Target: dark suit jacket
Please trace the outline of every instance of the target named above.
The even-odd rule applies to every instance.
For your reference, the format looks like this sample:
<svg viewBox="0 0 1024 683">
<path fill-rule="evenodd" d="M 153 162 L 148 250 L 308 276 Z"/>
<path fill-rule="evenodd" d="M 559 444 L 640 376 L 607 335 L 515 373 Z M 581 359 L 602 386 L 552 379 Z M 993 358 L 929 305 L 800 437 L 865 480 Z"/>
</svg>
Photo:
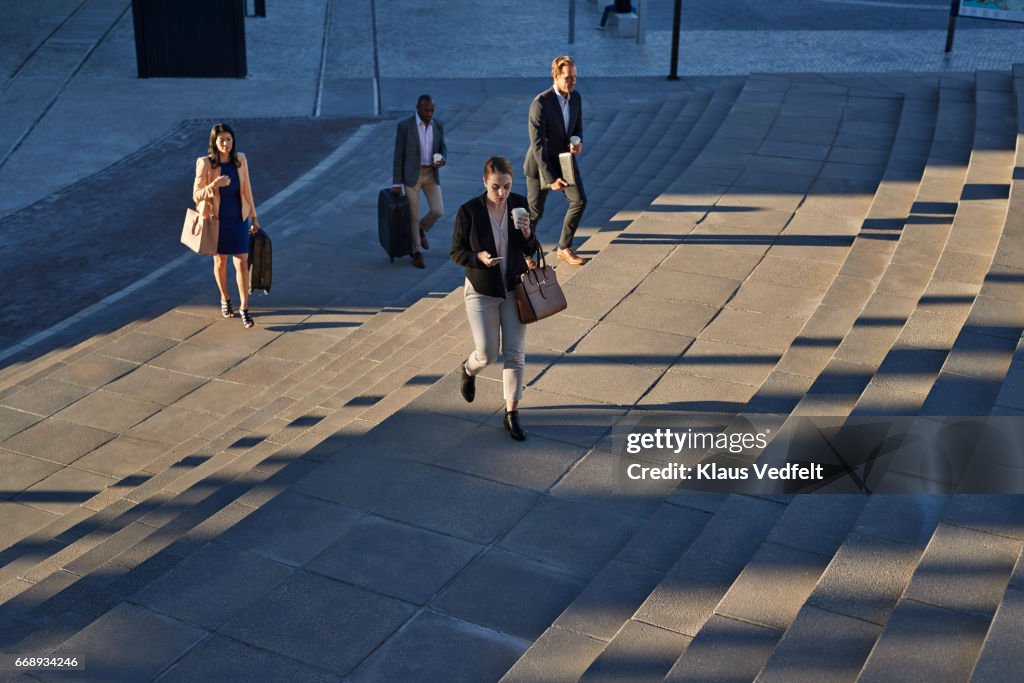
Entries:
<svg viewBox="0 0 1024 683">
<path fill-rule="evenodd" d="M 421 164 L 419 135 L 417 129 L 417 117 L 415 115 L 400 121 L 397 126 L 393 170 L 393 183 L 408 186 L 414 186 L 419 178 L 419 169 Z M 430 154 L 439 153 L 447 158 L 447 152 L 442 124 L 436 117 L 432 119 L 433 133 L 433 148 Z M 437 180 L 440 185 L 440 169 L 435 169 L 437 174 Z"/>
<path fill-rule="evenodd" d="M 488 267 L 478 260 L 477 253 L 485 250 L 496 256 L 496 247 L 486 204 L 486 193 L 463 204 L 456 214 L 450 254 L 452 261 L 464 267 L 466 275 L 477 292 L 485 295 L 504 298 L 519 280 L 519 276 L 527 271 L 525 256 L 532 254 L 540 248 L 535 233 L 527 240 L 519 230 L 515 228 L 510 215 L 508 219 L 508 250 L 506 256 L 506 281 L 501 283 L 501 269 L 499 265 Z M 507 210 L 518 207 L 527 208 L 527 198 L 512 192 L 507 201 Z"/>
<path fill-rule="evenodd" d="M 524 164 L 524 173 L 527 177 L 538 178 L 546 186 L 562 176 L 559 163 L 558 154 L 569 151 L 569 138 L 573 136 L 582 137 L 582 99 L 578 92 L 571 93 L 569 101 L 570 114 L 568 132 L 565 128 L 561 110 L 553 87 L 539 94 L 531 104 L 529 112 L 529 126 L 530 144 Z"/>
</svg>

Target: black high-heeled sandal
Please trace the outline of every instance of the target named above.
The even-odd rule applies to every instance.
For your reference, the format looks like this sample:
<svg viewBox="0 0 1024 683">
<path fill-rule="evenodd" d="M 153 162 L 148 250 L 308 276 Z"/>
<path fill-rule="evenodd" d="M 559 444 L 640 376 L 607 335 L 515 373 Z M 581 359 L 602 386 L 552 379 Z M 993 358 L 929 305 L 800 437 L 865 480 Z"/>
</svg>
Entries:
<svg viewBox="0 0 1024 683">
<path fill-rule="evenodd" d="M 235 312 L 232 306 L 230 299 L 221 299 L 221 313 L 224 318 L 231 318 L 235 317 Z"/>
<path fill-rule="evenodd" d="M 248 329 L 254 326 L 254 322 L 247 308 L 241 308 L 239 310 L 241 318 L 244 328 Z"/>
</svg>

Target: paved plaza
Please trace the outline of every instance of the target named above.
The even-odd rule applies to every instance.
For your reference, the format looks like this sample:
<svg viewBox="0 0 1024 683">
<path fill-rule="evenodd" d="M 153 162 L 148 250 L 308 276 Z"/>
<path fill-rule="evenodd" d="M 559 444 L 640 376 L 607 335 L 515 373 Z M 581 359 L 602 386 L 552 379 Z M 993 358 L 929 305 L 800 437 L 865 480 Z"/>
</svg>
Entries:
<svg viewBox="0 0 1024 683">
<path fill-rule="evenodd" d="M 3 4 L 0 28 L 0 261 L 7 295 L 0 316 L 0 681 L 854 681 L 1006 681 L 1024 667 L 1024 434 L 1024 44 L 1021 25 L 961 20 L 954 54 L 944 56 L 945 0 L 685 3 L 680 81 L 666 82 L 671 2 L 652 0 L 644 44 L 594 30 L 599 3 L 577 1 L 576 44 L 568 46 L 563 3 L 527 0 L 496 11 L 464 1 L 442 11 L 412 0 L 268 2 L 268 17 L 246 19 L 250 77 L 245 80 L 135 79 L 131 10 L 127 0 L 49 0 Z M 462 272 L 445 253 L 456 206 L 479 193 L 483 160 L 500 153 L 522 168 L 528 107 L 555 53 L 576 55 L 585 107 L 587 207 L 579 235 L 586 266 L 557 266 L 569 309 L 528 329 L 523 444 L 503 431 L 500 365 L 481 374 L 473 404 L 459 396 L 459 366 L 473 346 L 463 306 Z M 253 298 L 254 330 L 220 318 L 208 262 L 176 243 L 194 166 L 213 121 L 230 120 L 249 159 L 262 223 L 274 240 L 274 288 Z M 376 191 L 389 184 L 395 125 L 424 90 L 434 94 L 450 148 L 443 183 L 446 215 L 433 231 L 424 270 L 386 258 L 376 238 Z M 828 475 L 812 485 L 631 480 L 628 468 L 797 466 L 821 461 Z M 658 448 L 627 452 L 627 436 L 656 428 L 771 434 L 768 445 L 682 455 Z M 78 658 L 79 670 L 17 670 L 9 655 Z M 564 202 L 554 197 L 537 233 L 553 248 Z"/>
</svg>

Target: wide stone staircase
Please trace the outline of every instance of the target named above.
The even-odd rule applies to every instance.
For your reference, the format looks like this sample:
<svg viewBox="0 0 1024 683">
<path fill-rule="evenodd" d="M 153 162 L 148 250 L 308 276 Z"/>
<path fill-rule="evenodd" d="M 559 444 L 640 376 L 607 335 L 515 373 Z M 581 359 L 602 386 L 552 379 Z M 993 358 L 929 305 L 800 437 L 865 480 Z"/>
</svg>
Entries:
<svg viewBox="0 0 1024 683">
<path fill-rule="evenodd" d="M 651 83 L 643 94 L 587 93 L 585 178 L 591 202 L 580 233 L 587 266 L 558 268 L 570 309 L 529 329 L 523 420 L 531 437 L 516 445 L 501 431 L 500 366 L 482 374 L 473 405 L 459 398 L 457 369 L 471 346 L 456 269 L 446 264 L 445 229 L 435 231 L 426 274 L 385 262 L 376 243 L 374 192 L 383 184 L 395 122 L 370 123 L 312 192 L 281 201 L 273 214 L 289 239 L 274 266 L 289 277 L 254 309 L 259 327 L 241 335 L 236 321 L 214 321 L 207 296 L 0 372 L 5 481 L 0 499 L 0 652 L 79 654 L 85 671 L 27 673 L 38 680 L 508 680 L 1002 680 L 1022 662 L 1024 497 L 958 494 L 968 471 L 930 475 L 898 459 L 821 487 L 831 495 L 796 495 L 781 489 L 728 494 L 677 489 L 674 482 L 632 482 L 623 477 L 622 428 L 652 416 L 714 416 L 726 426 L 766 421 L 781 435 L 807 416 L 1020 416 L 1024 283 L 1021 169 L 1024 159 L 1024 72 L 891 76 L 802 74 L 695 80 L 680 89 Z M 450 112 L 446 212 L 478 192 L 484 158 L 506 152 L 519 168 L 528 98 L 505 96 Z M 779 462 L 787 456 L 778 439 L 760 453 L 714 455 L 722 465 Z M 558 234 L 561 205 L 553 196 L 539 232 L 549 246 Z M 1008 491 L 1020 491 L 1020 462 L 1001 463 Z M 335 271 L 354 273 L 342 292 L 324 286 Z"/>
</svg>

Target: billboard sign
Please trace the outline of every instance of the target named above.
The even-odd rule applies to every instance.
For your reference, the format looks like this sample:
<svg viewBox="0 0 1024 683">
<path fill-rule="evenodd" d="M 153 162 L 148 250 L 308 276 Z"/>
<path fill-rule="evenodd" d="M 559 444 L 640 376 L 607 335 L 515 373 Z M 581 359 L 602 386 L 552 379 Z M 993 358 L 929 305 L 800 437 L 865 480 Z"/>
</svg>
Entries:
<svg viewBox="0 0 1024 683">
<path fill-rule="evenodd" d="M 1024 0 L 961 0 L 959 12 L 959 16 L 1019 22 L 1024 22 Z"/>
</svg>

